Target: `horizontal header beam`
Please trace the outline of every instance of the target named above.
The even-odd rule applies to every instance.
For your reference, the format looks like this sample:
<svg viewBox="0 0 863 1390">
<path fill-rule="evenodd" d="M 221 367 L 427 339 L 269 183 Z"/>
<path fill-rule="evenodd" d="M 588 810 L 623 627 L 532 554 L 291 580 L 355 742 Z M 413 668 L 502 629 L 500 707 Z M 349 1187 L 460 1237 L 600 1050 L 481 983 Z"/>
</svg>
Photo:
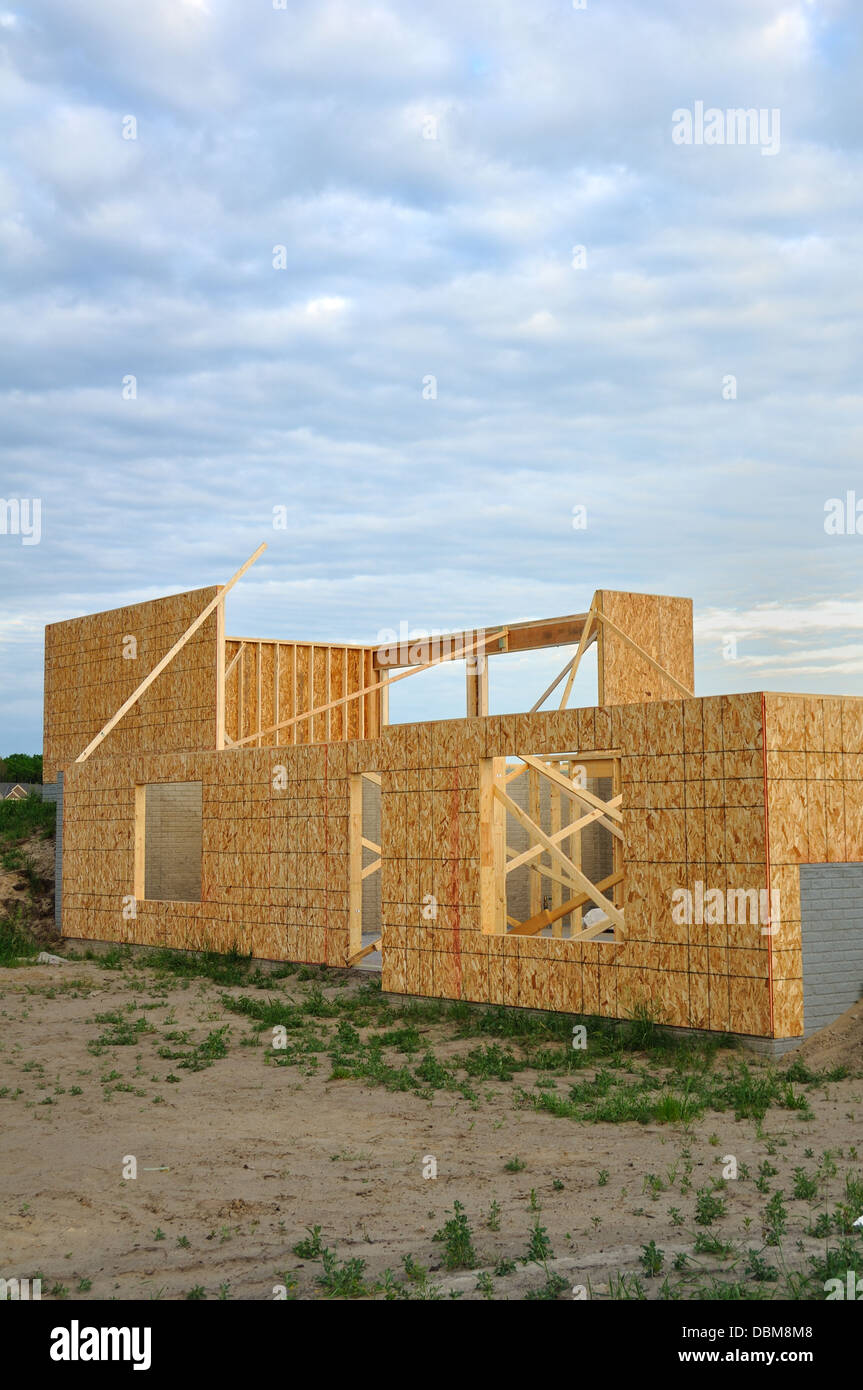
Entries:
<svg viewBox="0 0 863 1390">
<path fill-rule="evenodd" d="M 502 635 L 499 628 L 486 631 L 481 628 L 452 632 L 409 633 L 406 629 L 393 637 L 391 642 L 381 642 L 375 650 L 372 667 L 376 670 L 427 664 L 430 655 L 444 650 L 449 659 L 458 659 L 464 647 L 469 647 L 472 655 L 489 656 L 579 643 L 589 614 L 584 613 L 507 625 Z"/>
</svg>

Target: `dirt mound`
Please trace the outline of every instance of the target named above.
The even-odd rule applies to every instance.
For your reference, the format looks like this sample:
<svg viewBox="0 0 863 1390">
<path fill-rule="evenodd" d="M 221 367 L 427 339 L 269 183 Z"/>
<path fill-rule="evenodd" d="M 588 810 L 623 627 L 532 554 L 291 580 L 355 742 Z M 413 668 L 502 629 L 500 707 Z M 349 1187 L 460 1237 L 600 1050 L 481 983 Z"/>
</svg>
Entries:
<svg viewBox="0 0 863 1390">
<path fill-rule="evenodd" d="M 24 840 L 16 847 L 8 849 L 0 860 L 0 917 L 18 908 L 23 919 L 21 924 L 31 938 L 40 945 L 56 951 L 61 944 L 54 920 L 54 841 L 35 834 Z"/>
<path fill-rule="evenodd" d="M 863 1000 L 862 998 L 831 1024 L 811 1036 L 797 1048 L 787 1054 L 784 1060 L 787 1066 L 799 1058 L 812 1070 L 827 1070 L 843 1065 L 853 1072 L 860 1072 L 863 1068 Z"/>
</svg>

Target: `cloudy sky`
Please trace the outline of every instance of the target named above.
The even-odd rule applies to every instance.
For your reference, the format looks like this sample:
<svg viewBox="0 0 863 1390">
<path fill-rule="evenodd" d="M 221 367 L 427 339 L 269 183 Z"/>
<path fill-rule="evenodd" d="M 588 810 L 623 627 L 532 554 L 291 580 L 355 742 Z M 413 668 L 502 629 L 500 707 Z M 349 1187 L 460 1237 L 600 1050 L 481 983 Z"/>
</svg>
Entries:
<svg viewBox="0 0 863 1390">
<path fill-rule="evenodd" d="M 39 749 L 43 624 L 226 579 L 263 539 L 270 548 L 229 600 L 229 633 L 372 642 L 385 627 L 450 628 L 585 610 L 597 586 L 691 595 L 697 608 L 697 691 L 785 689 L 863 693 L 863 541 L 846 494 L 863 496 L 861 351 L 863 164 L 860 0 L 654 0 L 471 0 L 189 0 L 0 0 L 0 426 L 2 498 L 42 504 L 38 545 L 9 519 L 0 540 L 0 753 Z M 492 663 L 492 709 L 527 709 L 565 659 L 560 651 Z M 754 107 L 768 123 L 745 142 L 679 143 L 681 116 Z M 401 683 L 394 718 L 462 712 L 462 671 Z M 593 703 L 587 668 L 577 702 Z"/>
</svg>

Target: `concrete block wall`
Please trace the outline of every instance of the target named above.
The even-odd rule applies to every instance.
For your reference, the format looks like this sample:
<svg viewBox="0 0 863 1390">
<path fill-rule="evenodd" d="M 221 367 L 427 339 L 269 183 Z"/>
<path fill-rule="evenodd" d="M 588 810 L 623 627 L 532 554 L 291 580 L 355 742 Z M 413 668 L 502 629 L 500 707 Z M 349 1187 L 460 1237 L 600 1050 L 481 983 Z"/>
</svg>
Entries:
<svg viewBox="0 0 863 1390">
<path fill-rule="evenodd" d="M 202 836 L 202 783 L 198 781 L 170 784 L 153 784 L 146 787 L 145 816 L 145 895 L 147 899 L 198 902 L 201 896 Z"/>
<path fill-rule="evenodd" d="M 857 863 L 800 865 L 804 1010 L 804 1031 L 807 1036 L 832 1022 L 860 998 L 863 991 L 863 864 Z"/>
<path fill-rule="evenodd" d="M 62 931 L 62 876 L 63 854 L 63 772 L 58 772 L 56 782 L 44 784 L 41 790 L 42 800 L 56 803 L 55 866 L 55 898 L 54 911 L 55 925 L 58 931 Z"/>
</svg>

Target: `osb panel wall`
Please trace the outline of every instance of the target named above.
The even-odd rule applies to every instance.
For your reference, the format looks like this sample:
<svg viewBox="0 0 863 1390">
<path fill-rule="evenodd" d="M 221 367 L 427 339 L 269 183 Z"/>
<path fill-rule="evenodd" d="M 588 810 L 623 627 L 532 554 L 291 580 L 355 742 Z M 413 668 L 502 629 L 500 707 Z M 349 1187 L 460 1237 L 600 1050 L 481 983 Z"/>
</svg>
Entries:
<svg viewBox="0 0 863 1390">
<path fill-rule="evenodd" d="M 774 938 L 774 1008 L 777 1036 L 796 1036 L 803 1031 L 802 949 L 799 868 L 800 864 L 863 862 L 863 698 L 765 694 L 765 714 L 768 828 L 771 887 L 778 892 L 782 918 Z"/>
<path fill-rule="evenodd" d="M 602 612 L 690 691 L 694 688 L 693 607 L 691 599 L 610 591 L 598 591 L 594 600 Z M 646 662 L 616 634 L 600 622 L 598 642 L 598 699 L 601 706 L 614 705 L 637 701 L 671 699 L 680 694 L 671 683 Z"/>
<path fill-rule="evenodd" d="M 74 760 L 218 592 L 215 586 L 46 626 L 45 634 L 44 781 L 50 782 Z M 214 748 L 216 740 L 216 690 L 218 619 L 215 611 L 100 746 L 100 757 L 130 753 Z M 131 650 L 125 638 L 134 637 L 138 655 L 124 658 L 124 650 Z"/>
<path fill-rule="evenodd" d="M 252 951 L 256 957 L 345 964 L 348 946 L 348 752 L 355 770 L 374 770 L 374 742 L 308 747 L 100 759 L 73 766 L 65 778 L 64 829 L 63 930 L 67 936 L 194 949 Z M 201 902 L 138 901 L 135 916 L 129 916 L 128 900 L 134 892 L 135 783 L 201 782 L 202 786 Z"/>
<path fill-rule="evenodd" d="M 863 702 L 766 697 L 769 735 L 764 747 L 765 697 L 755 694 L 397 726 L 385 729 L 380 739 L 271 750 L 92 760 L 69 770 L 65 802 L 64 929 L 68 935 L 226 950 L 235 944 L 262 957 L 344 963 L 348 947 L 349 774 L 365 770 L 381 772 L 383 987 L 388 990 L 617 1017 L 648 1001 L 668 1024 L 768 1036 L 800 1035 L 799 907 L 793 891 L 799 862 L 863 858 Z M 479 760 L 528 752 L 621 749 L 626 866 L 626 938 L 614 943 L 486 935 L 481 930 L 479 872 Z M 140 903 L 137 919 L 122 918 L 123 895 L 132 893 L 134 858 L 134 782 L 201 781 L 203 785 L 203 867 L 201 904 Z M 696 900 L 699 882 L 704 893 L 782 887 L 782 920 L 775 937 L 758 921 L 674 922 L 674 891 L 686 887 Z M 274 766 L 285 767 L 285 789 L 273 788 Z M 769 827 L 765 815 L 765 786 L 769 786 Z M 436 900 L 436 920 L 425 910 Z"/>
<path fill-rule="evenodd" d="M 252 639 L 226 638 L 225 663 L 227 672 L 239 652 L 239 656 L 226 678 L 226 734 L 235 741 L 262 731 L 305 711 L 322 706 L 373 685 L 379 680 L 371 662 L 375 649 Z M 381 726 L 380 695 L 374 691 L 337 708 L 254 740 L 254 747 L 327 742 L 378 736 Z"/>
<path fill-rule="evenodd" d="M 670 1024 L 770 1036 L 770 942 L 757 922 L 738 925 L 673 922 L 673 891 L 678 888 L 766 888 L 766 872 L 761 698 L 749 695 L 437 723 L 389 730 L 381 741 L 383 781 L 383 984 L 384 989 L 619 1017 L 646 1001 Z M 627 939 L 616 944 L 484 935 L 480 927 L 479 874 L 478 759 L 531 751 L 622 749 Z M 424 921 L 422 907 L 426 893 L 438 900 L 438 922 Z"/>
</svg>

